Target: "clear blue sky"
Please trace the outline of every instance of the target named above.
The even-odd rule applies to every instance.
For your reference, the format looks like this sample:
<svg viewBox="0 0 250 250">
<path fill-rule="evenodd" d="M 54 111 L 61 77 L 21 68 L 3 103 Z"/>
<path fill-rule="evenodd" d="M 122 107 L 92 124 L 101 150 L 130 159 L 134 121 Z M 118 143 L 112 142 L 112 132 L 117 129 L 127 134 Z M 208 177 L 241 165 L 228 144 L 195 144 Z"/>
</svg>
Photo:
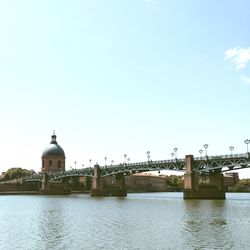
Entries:
<svg viewBox="0 0 250 250">
<path fill-rule="evenodd" d="M 235 146 L 234 153 L 246 153 L 245 139 L 250 137 L 249 97 L 250 93 L 250 34 L 249 30 L 250 18 L 249 12 L 250 4 L 249 0 L 221 1 L 214 0 L 200 1 L 127 0 L 121 1 L 114 0 L 32 1 L 12 1 L 0 1 L 0 113 L 1 117 L 0 144 L 1 151 L 0 162 L 0 172 L 12 167 L 22 167 L 30 169 L 40 170 L 42 150 L 49 144 L 52 131 L 56 130 L 58 141 L 65 151 L 67 169 L 77 161 L 77 166 L 87 165 L 90 158 L 95 162 L 104 163 L 104 156 L 118 163 L 122 161 L 125 153 L 131 158 L 131 162 L 146 160 L 146 151 L 150 150 L 153 160 L 169 159 L 174 146 L 178 148 L 177 157 L 183 157 L 187 154 L 197 155 L 203 144 L 209 144 L 208 155 L 229 154 L 229 146 Z M 244 170 L 241 177 L 250 177 L 250 171 Z"/>
</svg>

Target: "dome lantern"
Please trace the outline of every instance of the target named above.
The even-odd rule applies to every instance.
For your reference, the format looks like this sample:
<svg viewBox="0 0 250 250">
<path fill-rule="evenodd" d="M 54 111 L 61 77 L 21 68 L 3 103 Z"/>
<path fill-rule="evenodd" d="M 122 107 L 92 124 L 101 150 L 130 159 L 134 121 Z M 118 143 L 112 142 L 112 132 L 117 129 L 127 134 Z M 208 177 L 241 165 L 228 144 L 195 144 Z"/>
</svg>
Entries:
<svg viewBox="0 0 250 250">
<path fill-rule="evenodd" d="M 57 144 L 56 138 L 55 131 L 53 131 L 53 135 L 51 137 L 51 144 Z"/>
</svg>

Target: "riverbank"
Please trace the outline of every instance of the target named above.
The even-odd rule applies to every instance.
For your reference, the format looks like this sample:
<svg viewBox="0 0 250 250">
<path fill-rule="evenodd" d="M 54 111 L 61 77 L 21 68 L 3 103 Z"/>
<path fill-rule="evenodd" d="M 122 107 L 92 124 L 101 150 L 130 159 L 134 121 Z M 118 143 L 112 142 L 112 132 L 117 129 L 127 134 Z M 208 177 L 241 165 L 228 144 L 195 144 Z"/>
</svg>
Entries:
<svg viewBox="0 0 250 250">
<path fill-rule="evenodd" d="M 3 191 L 5 192 L 0 192 L 0 195 L 36 195 L 39 193 L 36 191 Z"/>
</svg>

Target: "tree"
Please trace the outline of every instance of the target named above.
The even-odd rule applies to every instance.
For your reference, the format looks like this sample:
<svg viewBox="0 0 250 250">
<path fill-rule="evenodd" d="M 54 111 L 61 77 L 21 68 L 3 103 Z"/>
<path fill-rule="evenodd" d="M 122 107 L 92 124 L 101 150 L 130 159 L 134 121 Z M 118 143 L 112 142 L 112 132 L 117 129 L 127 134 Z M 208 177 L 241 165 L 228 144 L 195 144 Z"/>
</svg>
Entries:
<svg viewBox="0 0 250 250">
<path fill-rule="evenodd" d="M 179 188 L 183 188 L 184 184 L 183 180 L 183 176 L 171 175 L 170 176 L 166 176 L 166 183 L 168 187 Z"/>
<path fill-rule="evenodd" d="M 32 174 L 31 171 L 25 169 L 19 168 L 12 168 L 8 169 L 4 177 L 5 180 L 11 180 L 19 178 L 26 176 L 30 176 Z"/>
<path fill-rule="evenodd" d="M 241 180 L 237 183 L 235 187 L 229 187 L 229 192 L 250 192 L 250 179 L 243 179 Z"/>
</svg>

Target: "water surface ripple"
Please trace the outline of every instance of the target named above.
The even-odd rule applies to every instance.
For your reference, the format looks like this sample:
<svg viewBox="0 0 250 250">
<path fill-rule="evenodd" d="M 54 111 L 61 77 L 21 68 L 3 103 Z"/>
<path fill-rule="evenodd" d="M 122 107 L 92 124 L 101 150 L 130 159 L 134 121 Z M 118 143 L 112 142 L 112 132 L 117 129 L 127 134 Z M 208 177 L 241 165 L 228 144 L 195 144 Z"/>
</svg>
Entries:
<svg viewBox="0 0 250 250">
<path fill-rule="evenodd" d="M 227 194 L 227 200 L 182 200 L 182 193 L 143 193 L 139 194 L 130 194 L 125 198 L 112 197 L 94 198 L 84 194 L 65 196 L 0 196 L 0 249 L 30 249 L 34 250 L 61 249 L 152 249 L 249 249 L 250 243 L 250 194 Z"/>
</svg>

